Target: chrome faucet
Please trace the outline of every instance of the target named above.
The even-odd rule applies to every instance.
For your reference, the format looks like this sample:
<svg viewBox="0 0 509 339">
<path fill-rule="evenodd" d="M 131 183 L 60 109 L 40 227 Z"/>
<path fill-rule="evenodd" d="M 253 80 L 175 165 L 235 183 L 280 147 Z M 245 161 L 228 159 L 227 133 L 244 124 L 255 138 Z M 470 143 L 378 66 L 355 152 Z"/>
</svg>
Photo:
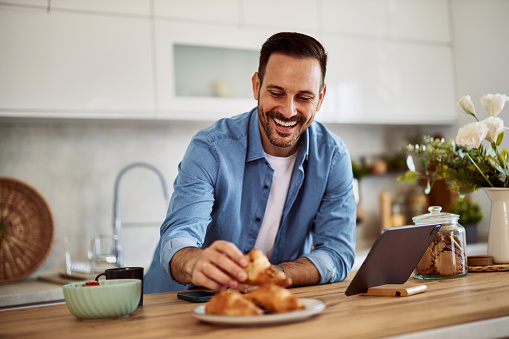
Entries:
<svg viewBox="0 0 509 339">
<path fill-rule="evenodd" d="M 123 251 L 121 238 L 122 226 L 119 209 L 119 184 L 122 177 L 125 173 L 134 168 L 140 167 L 148 169 L 154 172 L 160 179 L 163 191 L 164 197 L 167 203 L 169 202 L 169 198 L 167 186 L 166 182 L 161 172 L 157 168 L 150 164 L 141 162 L 137 162 L 129 165 L 122 169 L 118 175 L 115 181 L 114 196 L 114 231 L 115 247 L 114 251 L 116 258 L 116 263 L 117 267 L 123 267 Z"/>
</svg>

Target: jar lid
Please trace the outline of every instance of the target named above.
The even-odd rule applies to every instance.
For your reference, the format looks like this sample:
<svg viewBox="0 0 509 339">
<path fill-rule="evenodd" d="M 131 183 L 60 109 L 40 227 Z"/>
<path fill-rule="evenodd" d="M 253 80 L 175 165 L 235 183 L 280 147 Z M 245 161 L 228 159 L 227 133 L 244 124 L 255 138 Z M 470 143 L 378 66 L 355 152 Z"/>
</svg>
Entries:
<svg viewBox="0 0 509 339">
<path fill-rule="evenodd" d="M 438 206 L 431 206 L 427 209 L 430 213 L 417 216 L 412 218 L 413 222 L 417 225 L 437 223 L 446 224 L 456 224 L 460 216 L 456 214 L 441 212 L 442 207 Z"/>
</svg>

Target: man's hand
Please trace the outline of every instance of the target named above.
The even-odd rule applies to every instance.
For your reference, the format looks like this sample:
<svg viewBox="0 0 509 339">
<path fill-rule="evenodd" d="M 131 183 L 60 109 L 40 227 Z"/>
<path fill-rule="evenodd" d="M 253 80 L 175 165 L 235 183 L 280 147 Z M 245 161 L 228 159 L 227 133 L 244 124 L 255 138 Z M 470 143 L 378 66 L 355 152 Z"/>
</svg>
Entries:
<svg viewBox="0 0 509 339">
<path fill-rule="evenodd" d="M 236 288 L 239 284 L 247 279 L 247 275 L 243 268 L 248 264 L 243 254 L 233 243 L 225 241 L 219 240 L 211 244 L 208 248 L 202 249 L 191 247 L 184 248 L 176 253 L 170 262 L 170 266 L 173 277 L 177 280 L 183 283 L 190 283 L 214 290 L 222 290 L 228 288 Z"/>
</svg>

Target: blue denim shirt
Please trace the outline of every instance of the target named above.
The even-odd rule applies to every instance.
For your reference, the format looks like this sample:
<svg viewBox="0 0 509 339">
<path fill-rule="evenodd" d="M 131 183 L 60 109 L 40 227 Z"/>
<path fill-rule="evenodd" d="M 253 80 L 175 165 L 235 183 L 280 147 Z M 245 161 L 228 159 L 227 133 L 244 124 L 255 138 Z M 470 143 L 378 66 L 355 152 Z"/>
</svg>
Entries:
<svg viewBox="0 0 509 339">
<path fill-rule="evenodd" d="M 210 127 L 198 132 L 193 138 L 179 167 L 173 193 L 166 218 L 160 229 L 160 263 L 163 270 L 171 277 L 169 263 L 176 252 L 185 247 L 207 247 L 217 239 L 233 242 L 244 254 L 253 248 L 261 225 L 269 195 L 274 171 L 266 159 L 262 144 L 256 107 L 250 112 L 230 118 L 220 120 Z M 302 135 L 279 231 L 276 238 L 271 259 L 273 264 L 294 260 L 303 256 L 308 258 L 317 268 L 321 276 L 320 283 L 331 283 L 345 279 L 354 262 L 355 256 L 356 205 L 352 185 L 353 176 L 349 153 L 341 139 L 327 130 L 323 125 L 315 121 Z"/>
</svg>

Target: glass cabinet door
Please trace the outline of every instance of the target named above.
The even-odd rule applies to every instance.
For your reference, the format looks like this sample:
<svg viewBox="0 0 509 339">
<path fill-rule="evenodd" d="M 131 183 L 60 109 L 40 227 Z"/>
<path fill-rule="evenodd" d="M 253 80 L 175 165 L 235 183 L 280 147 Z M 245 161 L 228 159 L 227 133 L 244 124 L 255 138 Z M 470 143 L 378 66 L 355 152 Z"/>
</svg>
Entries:
<svg viewBox="0 0 509 339">
<path fill-rule="evenodd" d="M 175 95 L 178 97 L 211 97 L 234 98 L 252 98 L 253 94 L 250 80 L 254 73 L 257 69 L 259 53 L 254 50 L 228 48 L 178 44 L 174 44 L 173 46 L 175 77 Z"/>
<path fill-rule="evenodd" d="M 246 112 L 256 106 L 256 101 L 253 96 L 251 79 L 258 67 L 259 50 L 264 41 L 273 33 L 262 29 L 240 28 L 233 29 L 223 25 L 174 22 L 155 19 L 155 35 L 158 103 L 157 116 L 164 119 L 207 120 L 212 121 Z"/>
</svg>

